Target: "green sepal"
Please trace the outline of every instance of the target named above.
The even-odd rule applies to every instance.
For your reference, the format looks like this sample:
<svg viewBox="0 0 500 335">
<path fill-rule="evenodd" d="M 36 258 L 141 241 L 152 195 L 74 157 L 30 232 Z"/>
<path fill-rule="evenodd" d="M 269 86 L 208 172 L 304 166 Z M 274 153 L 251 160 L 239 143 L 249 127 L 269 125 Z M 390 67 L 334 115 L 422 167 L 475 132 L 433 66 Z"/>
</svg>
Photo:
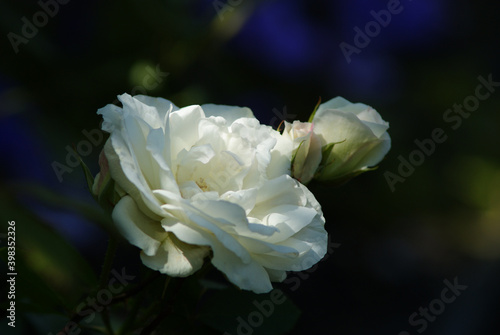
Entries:
<svg viewBox="0 0 500 335">
<path fill-rule="evenodd" d="M 109 173 L 108 173 L 102 183 L 101 188 L 98 193 L 97 197 L 97 201 L 101 207 L 108 211 L 111 211 L 116 203 L 119 201 L 120 197 L 115 188 L 115 181 L 111 178 Z"/>
<path fill-rule="evenodd" d="M 342 143 L 346 141 L 345 139 L 342 141 L 329 143 L 325 145 L 321 148 L 322 152 L 322 158 L 318 171 L 323 168 L 331 164 L 334 160 L 330 161 L 330 158 L 334 145 Z"/>
<path fill-rule="evenodd" d="M 83 170 L 84 174 L 87 184 L 88 189 L 92 195 L 92 190 L 94 182 L 94 177 L 88 167 L 82 159 L 76 150 L 74 146 L 73 149 L 73 150 Z"/>
<path fill-rule="evenodd" d="M 378 169 L 378 165 L 374 167 L 368 167 L 361 169 L 357 170 L 353 172 L 332 180 L 321 180 L 317 178 L 321 173 L 319 172 L 315 175 L 314 179 L 315 179 L 320 182 L 327 184 L 330 186 L 340 186 L 346 183 L 350 180 L 366 172 L 372 171 Z M 318 171 L 320 171 L 319 168 Z"/>
<path fill-rule="evenodd" d="M 309 123 L 312 123 L 313 120 L 316 113 L 316 112 L 321 104 L 321 97 L 319 97 L 319 99 L 313 111 L 308 120 Z"/>
<path fill-rule="evenodd" d="M 293 167 L 294 161 L 295 163 L 296 156 L 300 149 L 302 145 L 306 140 L 302 140 L 304 141 L 301 141 L 299 145 L 295 151 L 292 156 L 291 163 Z"/>
</svg>

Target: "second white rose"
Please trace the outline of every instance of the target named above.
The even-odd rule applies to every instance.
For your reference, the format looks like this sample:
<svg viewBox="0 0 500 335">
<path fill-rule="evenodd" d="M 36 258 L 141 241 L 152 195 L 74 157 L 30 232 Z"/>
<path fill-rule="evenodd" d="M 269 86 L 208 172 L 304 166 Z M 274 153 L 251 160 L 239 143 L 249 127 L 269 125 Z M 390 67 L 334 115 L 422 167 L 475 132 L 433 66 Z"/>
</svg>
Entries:
<svg viewBox="0 0 500 335">
<path fill-rule="evenodd" d="M 291 137 L 294 142 L 294 153 L 299 160 L 292 168 L 295 177 L 307 183 L 311 178 L 340 184 L 362 173 L 370 170 L 382 160 L 390 149 L 391 145 L 391 140 L 388 133 L 389 123 L 383 120 L 376 110 L 367 105 L 360 103 L 352 103 L 341 97 L 337 97 L 320 105 L 316 111 L 312 120 L 306 123 L 295 121 L 292 125 L 288 124 L 285 128 L 284 135 Z M 320 145 L 312 144 L 319 140 Z M 311 129 L 305 133 L 304 129 Z M 296 135 L 302 133 L 302 137 Z"/>
</svg>

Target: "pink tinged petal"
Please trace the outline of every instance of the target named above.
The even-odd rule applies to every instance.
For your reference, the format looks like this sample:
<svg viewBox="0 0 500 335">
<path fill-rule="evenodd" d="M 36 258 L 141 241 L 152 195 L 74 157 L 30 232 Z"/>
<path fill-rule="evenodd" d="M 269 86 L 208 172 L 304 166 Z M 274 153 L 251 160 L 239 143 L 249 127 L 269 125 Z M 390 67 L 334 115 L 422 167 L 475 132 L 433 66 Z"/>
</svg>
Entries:
<svg viewBox="0 0 500 335">
<path fill-rule="evenodd" d="M 130 243 L 142 249 L 145 254 L 151 256 L 156 253 L 161 243 L 167 236 L 167 234 L 161 226 L 160 222 L 152 219 L 142 213 L 133 199 L 129 196 L 124 196 L 116 205 L 112 213 L 113 219 L 119 230 Z"/>
<path fill-rule="evenodd" d="M 209 248 L 204 246 L 190 245 L 179 240 L 174 234 L 168 233 L 168 237 L 162 242 L 161 246 L 154 255 L 148 255 L 145 253 L 141 253 L 141 259 L 146 266 L 159 271 L 173 277 L 185 277 L 192 274 L 201 268 L 204 262 L 204 258 L 209 255 Z"/>
<path fill-rule="evenodd" d="M 310 139 L 310 143 L 307 157 L 305 163 L 304 163 L 302 172 L 299 178 L 296 178 L 303 183 L 307 183 L 312 180 L 321 162 L 322 158 L 321 141 L 317 135 L 313 133 Z"/>
<path fill-rule="evenodd" d="M 294 141 L 294 155 L 292 171 L 295 178 L 304 183 L 308 183 L 314 176 L 318 168 L 322 158 L 321 141 L 317 135 L 313 132 L 314 126 L 312 123 L 294 121 L 294 124 L 287 123 L 285 127 L 285 133 Z"/>
<path fill-rule="evenodd" d="M 103 186 L 103 183 L 107 180 L 109 180 L 109 164 L 103 150 L 102 149 L 99 155 L 99 162 L 100 172 L 95 176 L 93 185 L 92 186 L 92 194 L 97 195 L 97 197 L 100 193 Z"/>
</svg>

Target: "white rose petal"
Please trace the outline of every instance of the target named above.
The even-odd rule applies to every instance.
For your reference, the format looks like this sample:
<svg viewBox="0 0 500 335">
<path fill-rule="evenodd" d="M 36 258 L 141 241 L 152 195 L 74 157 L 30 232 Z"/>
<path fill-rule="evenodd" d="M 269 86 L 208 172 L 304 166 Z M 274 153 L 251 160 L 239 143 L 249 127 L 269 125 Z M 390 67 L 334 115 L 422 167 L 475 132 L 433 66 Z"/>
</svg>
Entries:
<svg viewBox="0 0 500 335">
<path fill-rule="evenodd" d="M 306 187 L 289 176 L 293 147 L 293 141 L 267 126 L 261 125 L 248 108 L 214 105 L 191 106 L 179 108 L 164 99 L 141 96 L 132 97 L 126 94 L 119 97 L 124 108 L 109 105 L 99 110 L 104 119 L 103 129 L 111 134 L 105 146 L 104 153 L 108 161 L 110 175 L 119 189 L 126 193 L 113 209 L 113 218 L 123 235 L 134 245 L 141 249 L 141 259 L 146 266 L 172 276 L 188 276 L 198 270 L 209 255 L 214 266 L 224 273 L 231 282 L 243 289 L 260 293 L 272 290 L 271 281 L 283 281 L 287 271 L 299 271 L 311 267 L 326 254 L 327 236 L 320 206 Z"/>
<path fill-rule="evenodd" d="M 296 179 L 305 184 L 312 180 L 322 160 L 322 155 L 321 148 L 322 144 L 320 138 L 314 133 L 314 124 L 307 122 L 294 121 L 292 125 L 286 121 L 283 136 L 288 137 L 293 143 L 293 158 L 292 174 Z"/>
<path fill-rule="evenodd" d="M 320 138 L 323 148 L 330 144 L 334 144 L 332 149 L 326 153 L 327 160 L 323 159 L 321 168 L 316 176 L 317 180 L 342 181 L 365 171 L 379 163 L 385 157 L 391 146 L 391 141 L 387 131 L 389 126 L 373 108 L 361 103 L 351 103 L 340 96 L 320 105 L 313 118 L 314 132 Z"/>
</svg>

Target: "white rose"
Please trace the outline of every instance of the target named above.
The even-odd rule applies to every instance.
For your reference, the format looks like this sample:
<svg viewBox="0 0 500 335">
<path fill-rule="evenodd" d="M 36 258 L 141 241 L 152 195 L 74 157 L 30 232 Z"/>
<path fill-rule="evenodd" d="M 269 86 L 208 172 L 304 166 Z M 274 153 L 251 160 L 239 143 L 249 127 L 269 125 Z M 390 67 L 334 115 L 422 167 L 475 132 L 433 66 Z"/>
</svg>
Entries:
<svg viewBox="0 0 500 335">
<path fill-rule="evenodd" d="M 337 97 L 320 105 L 315 114 L 312 121 L 314 125 L 314 133 L 318 135 L 321 140 L 323 149 L 323 158 L 320 169 L 315 178 L 324 181 L 342 182 L 370 169 L 382 160 L 391 147 L 391 139 L 387 132 L 390 123 L 384 121 L 374 108 L 361 103 L 352 103 L 341 97 Z"/>
<path fill-rule="evenodd" d="M 314 176 L 322 159 L 321 145 L 321 141 L 318 136 L 314 133 L 314 124 L 307 122 L 294 121 L 293 124 L 285 121 L 285 127 L 282 135 L 293 142 L 292 163 L 292 176 L 302 183 L 307 184 Z"/>
<path fill-rule="evenodd" d="M 300 271 L 310 267 L 322 258 L 326 252 L 327 236 L 320 206 L 307 188 L 289 176 L 291 153 L 291 143 L 271 128 L 260 124 L 248 108 L 215 105 L 189 106 L 180 109 L 166 99 L 125 95 L 119 96 L 124 108 L 109 105 L 97 111 L 104 117 L 102 128 L 111 134 L 104 148 L 111 176 L 117 185 L 127 193 L 114 207 L 112 216 L 124 236 L 134 245 L 142 249 L 141 258 L 146 266 L 172 276 L 188 276 L 198 270 L 209 255 L 215 267 L 224 273 L 230 281 L 241 288 L 259 293 L 272 290 L 271 281 L 283 281 L 288 270 Z"/>
</svg>

